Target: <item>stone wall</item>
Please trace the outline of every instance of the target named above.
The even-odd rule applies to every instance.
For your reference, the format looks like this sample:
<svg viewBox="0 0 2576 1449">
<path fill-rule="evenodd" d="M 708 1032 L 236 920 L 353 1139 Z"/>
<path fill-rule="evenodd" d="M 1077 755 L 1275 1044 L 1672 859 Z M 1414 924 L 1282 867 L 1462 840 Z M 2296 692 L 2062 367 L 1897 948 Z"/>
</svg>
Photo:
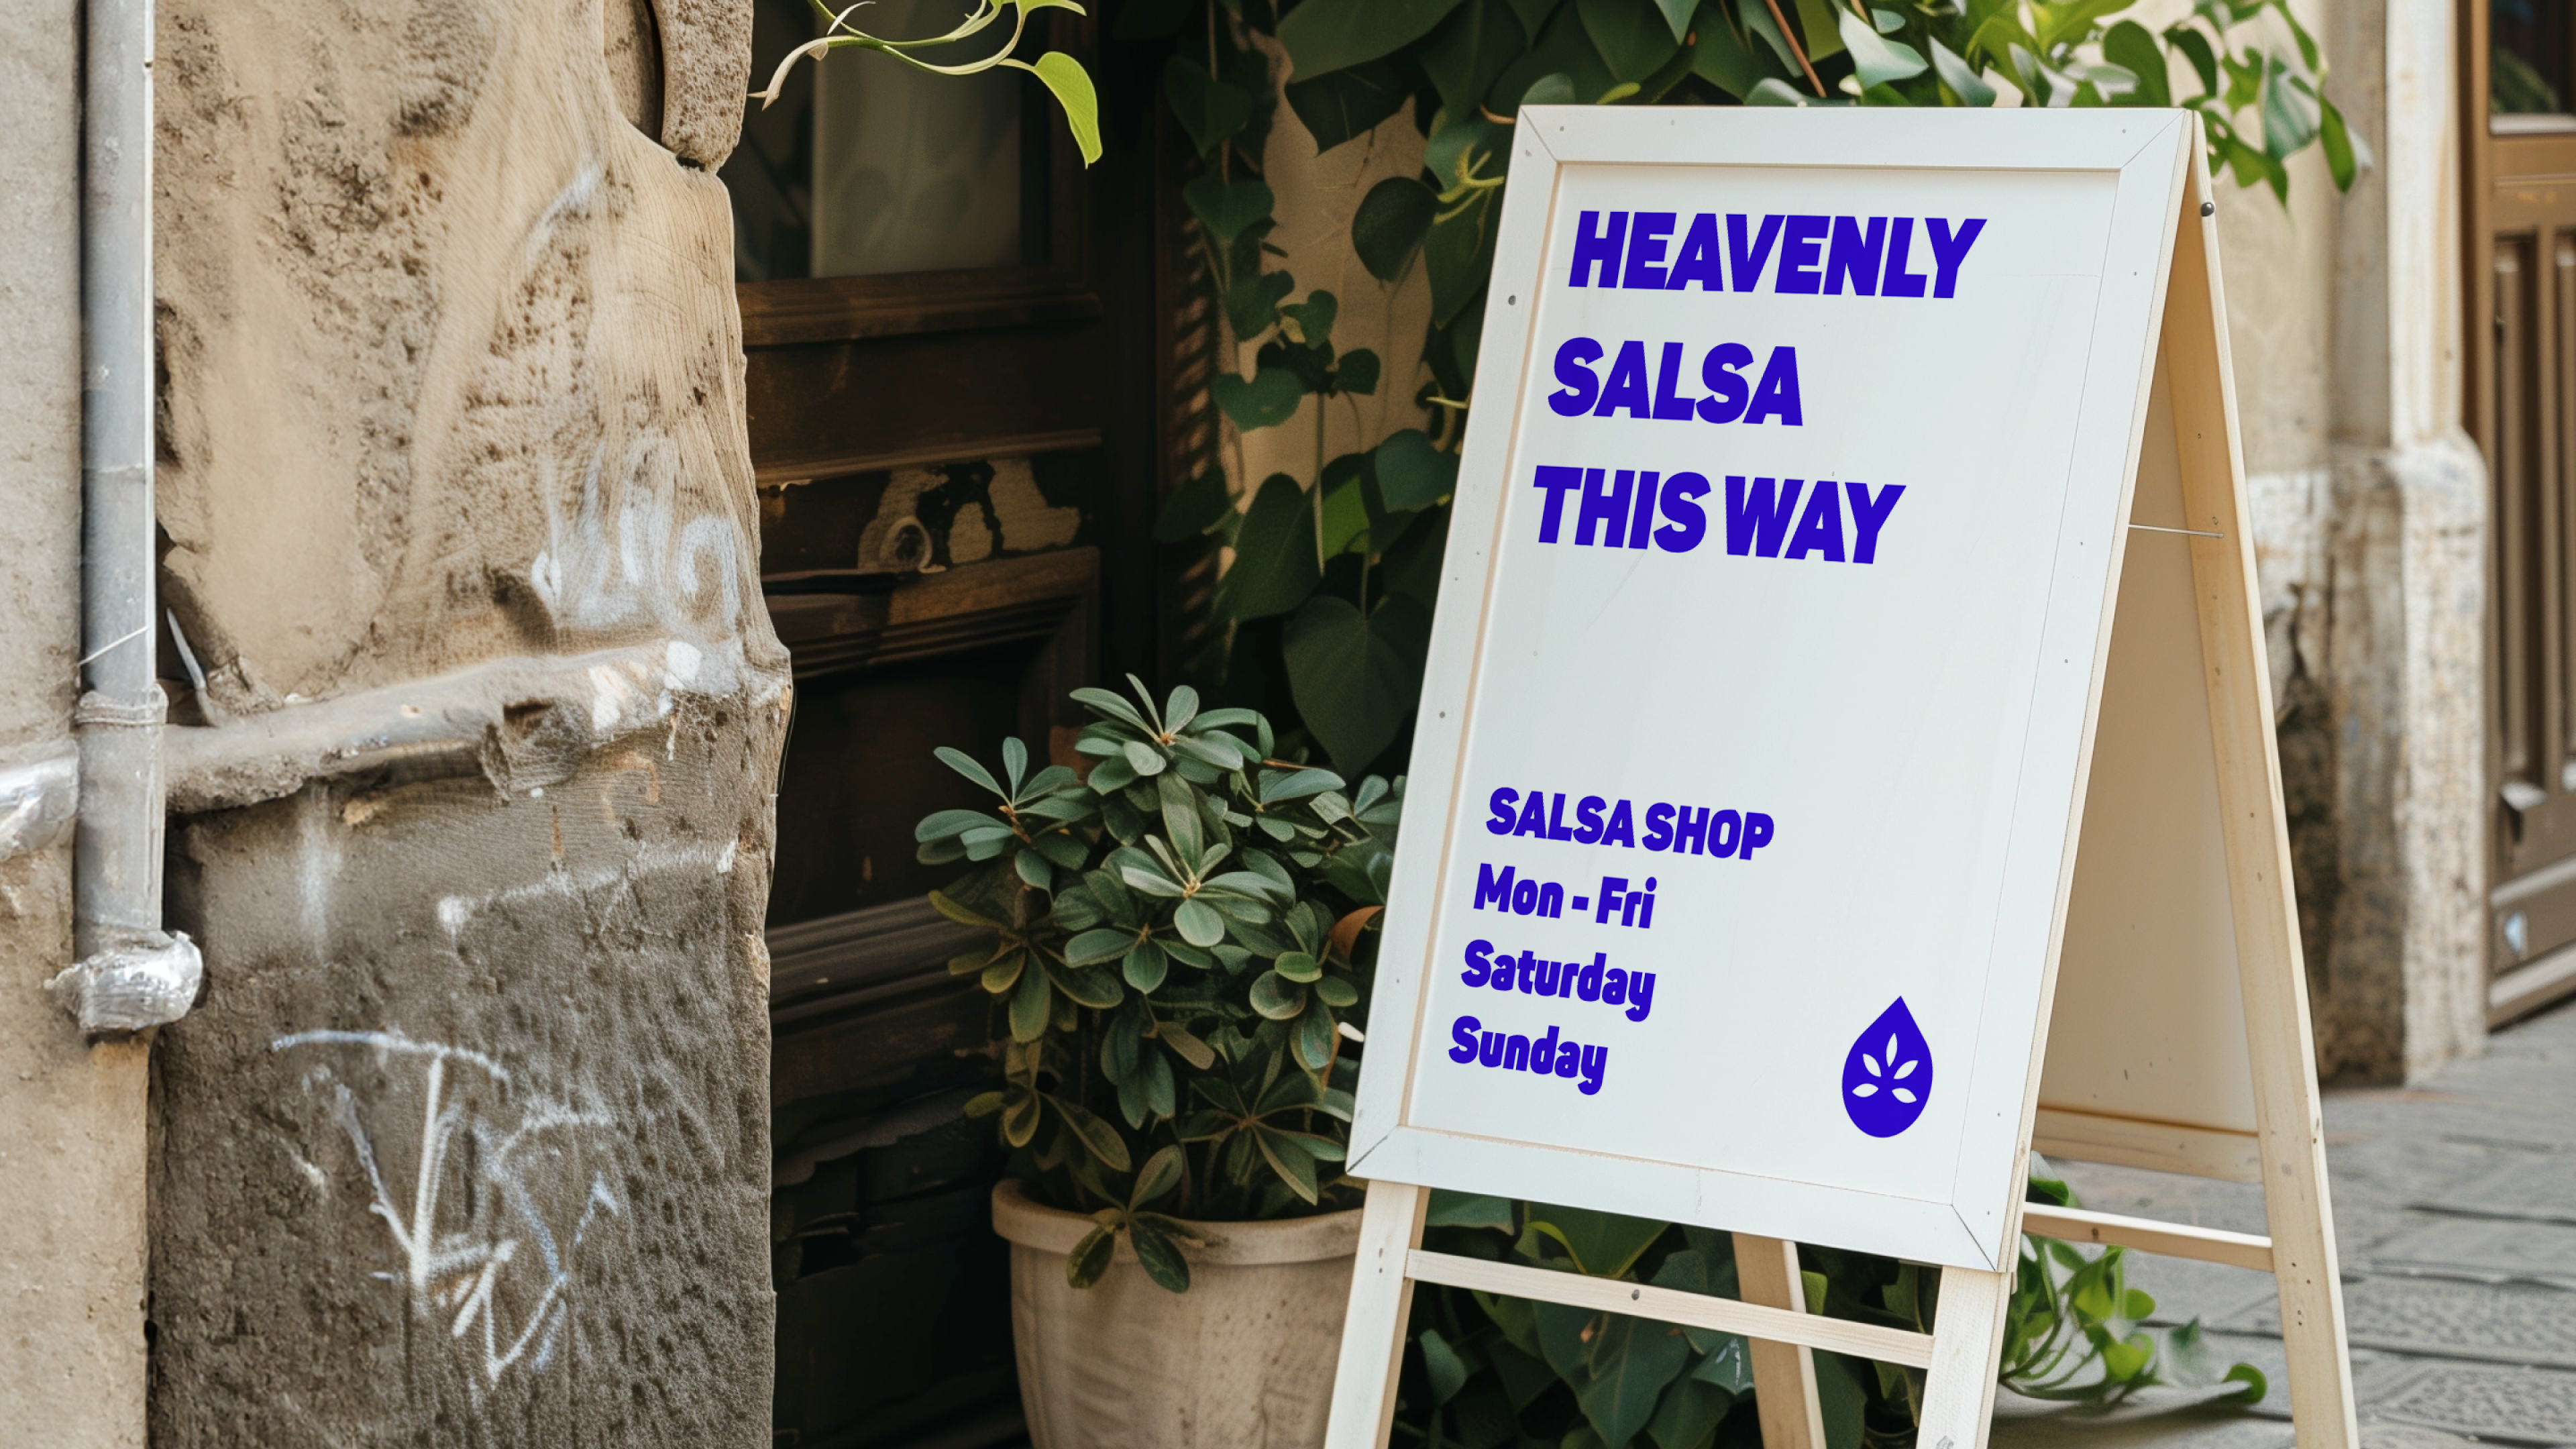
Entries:
<svg viewBox="0 0 2576 1449">
<path fill-rule="evenodd" d="M 204 945 L 206 996 L 154 1049 L 151 1436 L 160 1447 L 490 1443 L 745 1446 L 767 1442 L 771 1368 L 764 916 L 788 666 L 761 607 L 727 196 L 713 174 L 738 132 L 750 9 L 731 0 L 292 0 L 163 0 L 159 30 L 157 279 L 166 392 L 159 487 L 173 696 L 171 919 Z"/>
<path fill-rule="evenodd" d="M 20 832 L 0 802 L 0 1224 L 0 1438 L 26 1449 L 107 1449 L 144 1443 L 144 1047 L 132 1044 L 85 1047 L 74 1024 L 41 988 L 72 960 L 70 831 Z M 0 124 L 11 140 L 0 152 L 0 432 L 0 514 L 8 543 L 0 561 L 0 775 L 68 754 L 79 636 L 80 428 L 79 224 L 80 6 L 72 0 L 0 0 Z M 13 844 L 48 837 L 43 848 L 13 854 Z"/>
</svg>

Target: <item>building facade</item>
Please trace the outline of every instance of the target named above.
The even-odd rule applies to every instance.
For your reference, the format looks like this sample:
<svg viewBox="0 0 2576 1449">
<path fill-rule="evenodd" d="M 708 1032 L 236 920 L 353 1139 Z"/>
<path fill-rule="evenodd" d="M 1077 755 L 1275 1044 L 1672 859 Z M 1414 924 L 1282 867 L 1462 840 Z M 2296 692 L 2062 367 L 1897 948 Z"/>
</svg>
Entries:
<svg viewBox="0 0 2576 1449">
<path fill-rule="evenodd" d="M 1008 81 L 942 88 L 801 67 L 766 111 L 739 104 L 811 29 L 796 0 L 162 4 L 154 170 L 169 921 L 203 946 L 206 986 L 192 1013 L 148 1035 L 88 1041 L 44 987 L 73 960 L 72 758 L 81 641 L 82 6 L 0 0 L 0 196 L 0 507 L 13 524 L 0 582 L 0 1417 L 17 1443 L 58 1446 L 375 1443 L 1001 1444 L 1017 1432 L 1002 1259 L 984 1217 L 999 1156 L 960 1108 L 991 1066 L 985 999 L 944 969 L 957 932 L 924 907 L 910 824 L 951 799 L 931 745 L 1061 738 L 1073 684 L 1178 671 L 1213 560 L 1155 542 L 1158 499 L 1213 457 L 1244 477 L 1314 470 L 1294 426 L 1238 439 L 1204 395 L 1223 330 L 1202 294 L 1156 55 L 1105 41 L 1120 12 L 1046 22 L 1099 76 L 1110 158 L 1086 173 L 1051 119 Z M 2574 41 L 2499 1 L 2315 0 L 2334 95 L 2371 158 L 2348 195 L 2303 156 L 2288 204 L 2229 187 L 2219 217 L 2320 1063 L 2339 1079 L 2405 1081 L 2576 984 L 2576 716 L 2564 703 L 2576 241 Z M 1287 251 L 1304 286 L 1350 274 L 1349 214 L 1370 183 L 1419 163 L 1411 119 L 1322 157 L 1285 106 L 1265 144 Z M 1413 421 L 1394 385 L 1315 446 L 1338 452 Z M 1426 303 L 1398 290 L 1371 340 L 1399 377 Z M 868 1305 L 936 1300 L 939 1312 L 891 1322 Z"/>
</svg>

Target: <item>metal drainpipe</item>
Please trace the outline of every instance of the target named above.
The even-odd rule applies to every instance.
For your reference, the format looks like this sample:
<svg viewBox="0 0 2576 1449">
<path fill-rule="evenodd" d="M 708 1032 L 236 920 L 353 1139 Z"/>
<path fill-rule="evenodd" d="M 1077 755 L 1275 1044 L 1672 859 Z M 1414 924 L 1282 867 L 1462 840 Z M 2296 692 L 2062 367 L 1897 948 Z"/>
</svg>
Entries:
<svg viewBox="0 0 2576 1449">
<path fill-rule="evenodd" d="M 83 197 L 83 647 L 86 687 L 75 713 L 79 751 L 79 811 L 75 839 L 75 962 L 48 986 L 88 1033 L 131 1032 L 176 1020 L 192 1006 L 203 971 L 197 950 L 184 936 L 162 930 L 165 801 L 160 737 L 167 701 L 156 680 L 154 455 L 155 391 L 152 255 L 152 0 L 88 0 Z"/>
</svg>

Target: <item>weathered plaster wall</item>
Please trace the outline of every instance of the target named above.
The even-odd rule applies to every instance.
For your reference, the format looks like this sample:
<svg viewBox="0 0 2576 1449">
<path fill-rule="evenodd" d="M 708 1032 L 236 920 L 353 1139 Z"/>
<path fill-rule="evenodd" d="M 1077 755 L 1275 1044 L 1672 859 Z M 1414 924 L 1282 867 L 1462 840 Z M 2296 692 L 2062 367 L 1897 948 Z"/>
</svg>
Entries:
<svg viewBox="0 0 2576 1449">
<path fill-rule="evenodd" d="M 2354 134 L 2378 156 L 2340 207 L 2333 274 L 2334 536 L 2329 549 L 2336 855 L 2341 864 L 2334 924 L 2324 957 L 2309 953 L 2329 1031 L 2319 1043 L 2324 1069 L 2388 1080 L 2408 1079 L 2483 1043 L 2487 831 L 2485 633 L 2489 485 L 2477 450 L 2462 429 L 2458 138 L 2454 9 L 2441 5 L 2339 0 L 2324 31 Z"/>
<path fill-rule="evenodd" d="M 1234 487 L 1246 506 L 1265 478 L 1280 472 L 1311 485 L 1327 460 L 1372 447 L 1403 428 L 1424 426 L 1427 410 L 1414 399 L 1432 374 L 1422 355 L 1432 310 L 1428 274 L 1419 256 L 1397 282 L 1382 282 L 1361 263 L 1350 241 L 1350 222 L 1372 187 L 1389 178 L 1415 176 L 1422 170 L 1424 139 L 1408 105 L 1368 133 L 1324 153 L 1284 95 L 1289 61 L 1274 41 L 1254 33 L 1252 42 L 1269 58 L 1277 102 L 1263 150 L 1263 179 L 1273 190 L 1279 227 L 1265 240 L 1283 253 L 1276 265 L 1294 278 L 1295 289 L 1284 301 L 1305 302 L 1317 290 L 1333 293 L 1339 305 L 1331 340 L 1339 354 L 1365 348 L 1377 352 L 1383 372 L 1375 395 L 1327 399 L 1309 394 L 1289 422 L 1246 435 L 1224 422 L 1225 452 Z M 1246 343 L 1231 338 L 1230 371 L 1252 376 L 1260 338 Z"/>
<path fill-rule="evenodd" d="M 144 1443 L 144 1048 L 132 1044 L 90 1048 L 41 986 L 71 961 L 69 832 L 53 847 L 0 860 L 0 1225 L 0 1438 L 27 1449 L 107 1449 Z M 79 622 L 79 5 L 72 0 L 0 0 L 0 173 L 0 406 L 0 621 L 0 770 L 68 750 Z"/>
<path fill-rule="evenodd" d="M 2219 219 L 2242 438 L 2258 530 L 2256 542 L 2320 1066 L 2327 1075 L 2404 1080 L 2483 1041 L 2485 476 L 2460 426 L 2456 133 L 2449 8 L 2371 0 L 2308 0 L 2298 11 L 2328 51 L 2331 93 L 2375 159 L 2347 195 L 2336 194 L 2317 150 L 2293 161 L 2290 204 L 2222 183 Z M 2184 7 L 2162 1 L 2141 8 L 2157 24 L 2181 18 Z"/>
<path fill-rule="evenodd" d="M 525 1444 L 747 1446 L 767 1442 L 772 1303 L 767 1281 L 766 960 L 760 945 L 788 670 L 758 598 L 756 502 L 744 438 L 728 202 L 712 171 L 732 144 L 745 85 L 749 7 L 727 0 L 309 0 L 265 5 L 163 0 L 160 25 L 158 281 L 166 395 L 161 488 L 166 598 L 207 677 L 172 759 L 202 762 L 280 739 L 255 768 L 175 770 L 171 917 L 205 946 L 207 995 L 155 1048 L 151 1433 L 156 1446 Z"/>
</svg>

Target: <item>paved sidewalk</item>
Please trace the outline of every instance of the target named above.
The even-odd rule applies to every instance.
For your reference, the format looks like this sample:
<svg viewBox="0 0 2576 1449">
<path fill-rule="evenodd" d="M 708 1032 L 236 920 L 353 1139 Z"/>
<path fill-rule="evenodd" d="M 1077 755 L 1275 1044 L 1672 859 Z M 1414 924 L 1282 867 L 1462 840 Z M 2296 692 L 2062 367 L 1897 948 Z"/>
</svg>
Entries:
<svg viewBox="0 0 2576 1449">
<path fill-rule="evenodd" d="M 2358 1400 L 2366 1449 L 2443 1449 L 2468 1443 L 2576 1447 L 2576 1003 L 2497 1035 L 2483 1058 L 2451 1064 L 2420 1088 L 2329 1091 L 2325 1102 L 2330 1178 Z M 2158 1298 L 2160 1324 L 2202 1319 L 2217 1362 L 2252 1361 L 2271 1377 L 2271 1397 L 2252 1410 L 2202 1408 L 2181 1392 L 2152 1391 L 2108 1415 L 2004 1395 L 1993 1436 L 1995 1449 L 2086 1449 L 2155 1444 L 2201 1449 L 2287 1449 L 2292 1443 L 2276 1304 L 2268 1277 L 2223 1267 L 2133 1254 L 2130 1282 Z M 2069 1162 L 2061 1165 L 2087 1207 L 2259 1233 L 2265 1231 L 2258 1188 Z"/>
</svg>

